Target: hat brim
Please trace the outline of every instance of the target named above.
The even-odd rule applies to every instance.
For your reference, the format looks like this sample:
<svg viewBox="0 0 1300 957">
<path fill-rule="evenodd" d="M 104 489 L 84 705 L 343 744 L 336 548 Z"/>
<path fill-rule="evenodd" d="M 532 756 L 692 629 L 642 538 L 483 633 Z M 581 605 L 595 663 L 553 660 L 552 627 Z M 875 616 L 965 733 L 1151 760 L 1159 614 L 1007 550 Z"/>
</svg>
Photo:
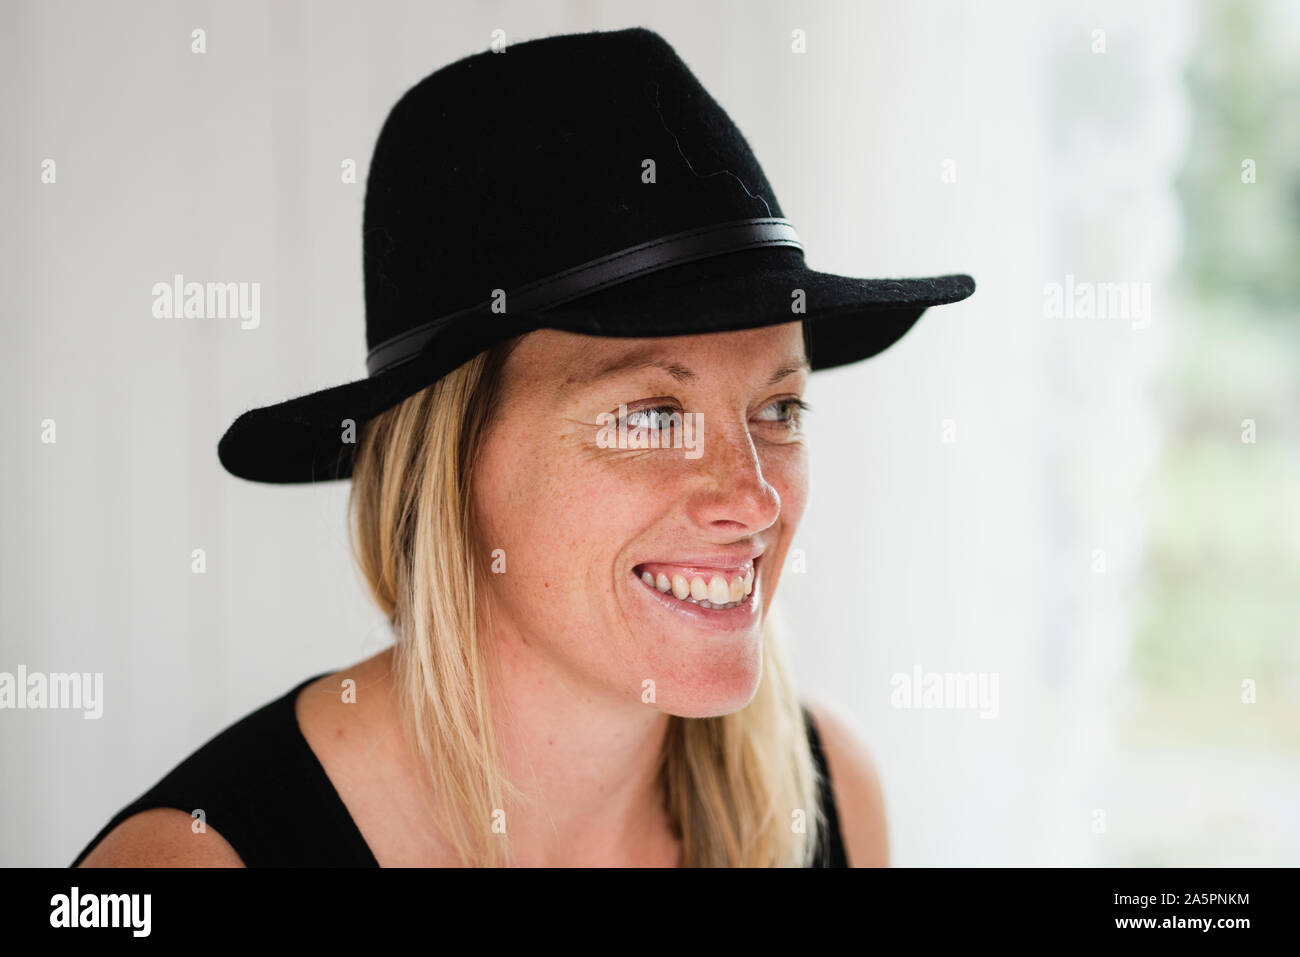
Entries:
<svg viewBox="0 0 1300 957">
<path fill-rule="evenodd" d="M 718 261 L 673 269 L 674 275 L 638 279 L 543 312 L 485 317 L 484 321 L 451 327 L 434 338 L 419 356 L 389 371 L 246 412 L 237 418 L 218 443 L 218 458 L 229 473 L 249 480 L 270 483 L 298 483 L 344 479 L 351 475 L 355 441 L 345 441 L 347 421 L 354 423 L 354 438 L 365 422 L 432 383 L 492 345 L 528 331 L 545 327 L 583 334 L 619 337 L 659 337 L 732 331 L 802 321 L 813 371 L 849 364 L 876 355 L 903 338 L 928 307 L 962 301 L 975 291 L 974 279 L 963 274 L 901 279 L 861 279 L 787 266 L 735 271 L 721 256 Z M 795 311 L 801 292 L 805 312 Z"/>
</svg>

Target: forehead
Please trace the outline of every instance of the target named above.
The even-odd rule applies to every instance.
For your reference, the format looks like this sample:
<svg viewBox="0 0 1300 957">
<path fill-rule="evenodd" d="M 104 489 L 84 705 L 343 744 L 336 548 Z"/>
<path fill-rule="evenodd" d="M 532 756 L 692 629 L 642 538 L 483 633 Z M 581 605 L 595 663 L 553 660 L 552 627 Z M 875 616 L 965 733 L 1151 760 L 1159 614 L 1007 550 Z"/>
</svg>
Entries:
<svg viewBox="0 0 1300 957">
<path fill-rule="evenodd" d="M 551 380 L 558 386 L 570 388 L 589 385 L 624 373 L 659 371 L 683 383 L 696 382 L 719 374 L 767 376 L 777 370 L 807 370 L 801 324 L 794 322 L 771 327 L 686 336 L 631 338 L 589 336 L 547 329 L 528 334 L 519 345 L 520 373 L 537 382 Z"/>
</svg>

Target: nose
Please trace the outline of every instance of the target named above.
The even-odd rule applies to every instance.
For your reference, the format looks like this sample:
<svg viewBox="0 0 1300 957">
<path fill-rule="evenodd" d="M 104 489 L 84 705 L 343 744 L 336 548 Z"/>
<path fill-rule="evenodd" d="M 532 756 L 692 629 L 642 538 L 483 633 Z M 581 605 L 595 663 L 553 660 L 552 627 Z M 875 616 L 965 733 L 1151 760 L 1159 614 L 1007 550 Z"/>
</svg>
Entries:
<svg viewBox="0 0 1300 957">
<path fill-rule="evenodd" d="M 690 497 L 689 516 L 698 526 L 731 535 L 753 534 L 770 527 L 780 514 L 781 502 L 779 493 L 764 477 L 761 461 L 746 424 L 743 420 L 724 427 L 716 427 L 704 435 L 702 453 L 697 461 L 698 487 Z"/>
</svg>

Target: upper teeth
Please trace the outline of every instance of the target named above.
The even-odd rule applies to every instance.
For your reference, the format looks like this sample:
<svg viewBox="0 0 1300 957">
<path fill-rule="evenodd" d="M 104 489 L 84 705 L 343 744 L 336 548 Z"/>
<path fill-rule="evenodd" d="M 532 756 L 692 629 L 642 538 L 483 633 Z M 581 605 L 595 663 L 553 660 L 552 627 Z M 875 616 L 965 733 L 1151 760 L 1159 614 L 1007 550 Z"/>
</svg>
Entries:
<svg viewBox="0 0 1300 957">
<path fill-rule="evenodd" d="M 738 572 L 726 576 L 716 573 L 705 575 L 684 567 L 676 571 L 670 567 L 652 572 L 648 569 L 642 572 L 641 579 L 647 586 L 655 588 L 662 593 L 671 592 L 674 597 L 711 607 L 739 602 L 752 593 L 754 576 L 753 563 L 746 564 L 743 575 Z"/>
</svg>

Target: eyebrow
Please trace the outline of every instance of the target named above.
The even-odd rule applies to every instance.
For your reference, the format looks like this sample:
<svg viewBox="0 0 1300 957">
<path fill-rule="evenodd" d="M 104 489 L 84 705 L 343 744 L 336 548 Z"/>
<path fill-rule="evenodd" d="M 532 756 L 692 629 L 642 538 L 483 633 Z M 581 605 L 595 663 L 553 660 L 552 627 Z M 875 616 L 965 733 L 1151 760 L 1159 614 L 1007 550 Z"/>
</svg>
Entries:
<svg viewBox="0 0 1300 957">
<path fill-rule="evenodd" d="M 697 381 L 699 376 L 691 369 L 679 363 L 637 351 L 626 353 L 613 359 L 590 375 L 576 377 L 585 385 L 590 385 L 611 376 L 649 368 L 656 368 L 665 372 L 681 383 Z M 764 387 L 770 387 L 785 378 L 801 371 L 811 371 L 810 364 L 804 356 L 788 358 L 764 383 Z"/>
</svg>

